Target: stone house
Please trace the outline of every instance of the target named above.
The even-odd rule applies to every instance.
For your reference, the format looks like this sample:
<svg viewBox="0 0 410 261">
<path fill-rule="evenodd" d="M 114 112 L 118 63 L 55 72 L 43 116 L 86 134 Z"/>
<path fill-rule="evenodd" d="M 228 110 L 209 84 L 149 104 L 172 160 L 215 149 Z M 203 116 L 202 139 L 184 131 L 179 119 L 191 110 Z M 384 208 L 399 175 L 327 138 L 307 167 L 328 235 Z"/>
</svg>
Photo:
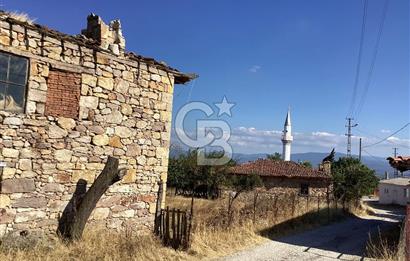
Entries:
<svg viewBox="0 0 410 261">
<path fill-rule="evenodd" d="M 87 28 L 78 36 L 67 35 L 40 25 L 18 19 L 4 12 L 0 12 L 0 205 L 0 236 L 11 231 L 32 230 L 55 231 L 60 216 L 73 194 L 80 179 L 85 180 L 89 186 L 101 171 L 108 156 L 119 157 L 120 166 L 128 170 L 123 180 L 110 187 L 98 204 L 90 219 L 90 223 L 97 223 L 113 229 L 119 229 L 125 226 L 142 227 L 152 227 L 159 181 L 166 181 L 170 138 L 172 104 L 174 84 L 183 84 L 191 80 L 194 76 L 182 73 L 161 62 L 125 51 L 125 43 L 119 20 L 113 21 L 107 26 L 98 16 L 92 14 L 87 19 Z"/>
<path fill-rule="evenodd" d="M 254 161 L 245 163 L 232 167 L 229 172 L 233 175 L 259 175 L 266 190 L 273 193 L 284 194 L 290 195 L 294 194 L 302 196 L 325 196 L 331 189 L 331 178 L 328 170 L 330 169 L 322 166 L 320 170 L 313 169 L 291 161 L 285 161 L 279 160 L 275 161 L 268 159 L 261 159 Z"/>
</svg>

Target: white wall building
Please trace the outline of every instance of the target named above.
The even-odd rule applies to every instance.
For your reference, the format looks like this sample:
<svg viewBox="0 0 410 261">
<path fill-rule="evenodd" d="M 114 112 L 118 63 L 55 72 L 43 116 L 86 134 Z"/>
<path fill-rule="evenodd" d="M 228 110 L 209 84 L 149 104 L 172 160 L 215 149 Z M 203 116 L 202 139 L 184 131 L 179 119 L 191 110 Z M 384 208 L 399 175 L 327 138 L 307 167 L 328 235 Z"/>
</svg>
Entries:
<svg viewBox="0 0 410 261">
<path fill-rule="evenodd" d="M 379 193 L 379 204 L 396 204 L 405 206 L 410 200 L 410 178 L 395 178 L 393 179 L 381 180 L 378 185 Z"/>
</svg>

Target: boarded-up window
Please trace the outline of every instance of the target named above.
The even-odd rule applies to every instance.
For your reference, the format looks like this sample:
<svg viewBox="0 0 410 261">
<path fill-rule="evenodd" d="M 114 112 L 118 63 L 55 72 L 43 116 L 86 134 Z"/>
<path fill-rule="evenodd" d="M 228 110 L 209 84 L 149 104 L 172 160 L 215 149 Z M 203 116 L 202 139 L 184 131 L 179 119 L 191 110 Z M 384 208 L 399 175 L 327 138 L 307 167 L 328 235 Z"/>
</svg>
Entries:
<svg viewBox="0 0 410 261">
<path fill-rule="evenodd" d="M 79 105 L 81 82 L 81 74 L 54 70 L 50 70 L 49 75 L 47 82 L 47 98 L 46 102 L 45 111 L 46 115 L 54 116 L 59 117 L 76 118 L 78 117 Z"/>
<path fill-rule="evenodd" d="M 28 63 L 28 59 L 23 57 L 17 56 L 11 54 L 5 53 L 0 52 L 0 110 L 15 112 L 23 112 L 25 103 L 25 99 L 27 80 Z"/>
</svg>

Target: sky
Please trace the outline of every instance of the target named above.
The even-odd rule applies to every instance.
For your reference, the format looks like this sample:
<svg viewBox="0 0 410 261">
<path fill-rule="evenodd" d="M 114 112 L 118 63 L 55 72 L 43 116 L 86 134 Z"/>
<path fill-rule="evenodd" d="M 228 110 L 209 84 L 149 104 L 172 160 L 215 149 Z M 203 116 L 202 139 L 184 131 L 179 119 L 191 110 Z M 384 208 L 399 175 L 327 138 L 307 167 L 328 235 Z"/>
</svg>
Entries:
<svg viewBox="0 0 410 261">
<path fill-rule="evenodd" d="M 353 92 L 362 24 L 363 1 L 355 0 L 288 0 L 262 1 L 224 0 L 190 1 L 186 0 L 172 1 L 143 0 L 139 1 L 97 1 L 85 0 L 55 1 L 0 0 L 2 10 L 26 12 L 39 23 L 69 34 L 78 34 L 86 25 L 86 16 L 92 12 L 98 14 L 107 22 L 117 18 L 121 20 L 127 50 L 162 61 L 184 72 L 193 72 L 199 75 L 197 79 L 185 85 L 175 85 L 173 112 L 174 119 L 181 107 L 190 102 L 197 101 L 209 104 L 216 113 L 219 109 L 213 103 L 220 103 L 224 96 L 236 106 L 231 107 L 232 116 L 215 114 L 210 117 L 199 111 L 189 113 L 183 125 L 187 132 L 195 133 L 197 121 L 203 119 L 224 120 L 230 127 L 230 143 L 234 152 L 247 153 L 268 153 L 281 152 L 280 136 L 287 110 L 291 109 L 294 138 L 292 152 L 328 152 L 334 147 L 340 152 L 346 152 L 345 124 Z M 362 137 L 364 147 L 392 134 L 410 121 L 409 38 L 409 0 L 390 0 L 378 50 L 375 66 L 363 107 L 359 115 L 355 109 L 353 115 L 358 126 L 353 128 L 353 153 L 358 154 L 358 138 Z M 370 0 L 368 6 L 356 102 L 361 99 L 369 70 L 384 6 L 386 0 Z M 385 157 L 391 155 L 395 146 L 400 154 L 410 154 L 410 125 L 384 142 L 365 148 L 364 154 Z M 172 142 L 178 142 L 174 131 Z"/>
</svg>

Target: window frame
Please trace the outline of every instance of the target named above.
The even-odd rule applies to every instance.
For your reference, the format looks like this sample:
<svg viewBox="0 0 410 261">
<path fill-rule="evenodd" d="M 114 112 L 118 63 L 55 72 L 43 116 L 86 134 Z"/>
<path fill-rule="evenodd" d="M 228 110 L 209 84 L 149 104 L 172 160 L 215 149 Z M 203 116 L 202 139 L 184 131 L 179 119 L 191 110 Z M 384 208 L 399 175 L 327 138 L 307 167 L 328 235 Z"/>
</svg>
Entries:
<svg viewBox="0 0 410 261">
<path fill-rule="evenodd" d="M 309 192 L 310 188 L 309 183 L 300 183 L 300 188 L 299 195 L 302 196 L 309 196 Z M 305 192 L 307 193 L 304 193 Z"/>
<path fill-rule="evenodd" d="M 20 86 L 24 88 L 22 100 L 22 111 L 16 111 L 8 110 L 4 108 L 0 108 L 0 111 L 4 111 L 6 112 L 19 114 L 22 113 L 26 113 L 26 106 L 28 90 L 28 86 L 30 69 L 30 58 L 25 56 L 19 55 L 13 53 L 0 50 L 0 54 L 9 56 L 8 57 L 7 72 L 7 80 L 5 81 L 0 79 L 0 83 L 4 83 L 7 87 L 6 91 L 9 87 L 9 85 L 13 85 Z M 14 83 L 9 81 L 10 66 L 11 58 L 12 56 L 24 59 L 27 61 L 27 64 L 25 72 L 25 83 L 23 84 Z"/>
</svg>

